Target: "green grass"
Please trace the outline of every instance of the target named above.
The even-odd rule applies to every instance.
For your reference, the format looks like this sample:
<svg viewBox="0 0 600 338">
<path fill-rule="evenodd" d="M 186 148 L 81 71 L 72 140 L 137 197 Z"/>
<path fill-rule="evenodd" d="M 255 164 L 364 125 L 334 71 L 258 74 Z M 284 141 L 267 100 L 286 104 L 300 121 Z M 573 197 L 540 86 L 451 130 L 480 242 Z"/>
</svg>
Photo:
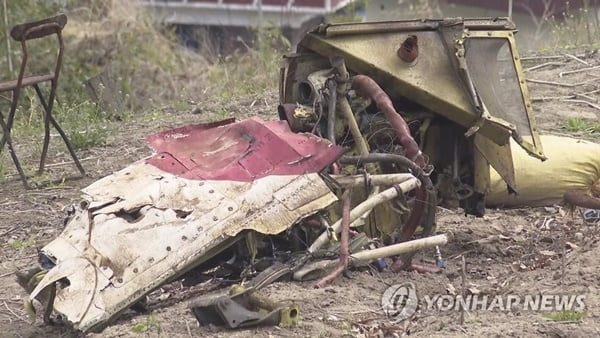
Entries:
<svg viewBox="0 0 600 338">
<path fill-rule="evenodd" d="M 17 239 L 12 241 L 8 243 L 8 247 L 12 249 L 17 250 L 23 249 L 32 248 L 36 246 L 37 241 L 35 236 L 30 236 L 29 238 L 25 240 Z"/>
<path fill-rule="evenodd" d="M 53 115 L 58 121 L 62 128 L 68 136 L 75 150 L 87 149 L 96 146 L 105 145 L 108 134 L 106 128 L 111 119 L 93 103 L 89 99 L 81 98 L 72 101 L 56 102 L 53 111 Z M 29 112 L 17 111 L 15 122 L 12 133 L 15 139 L 24 138 L 34 138 L 38 139 L 42 137 L 44 128 L 42 110 L 40 106 L 31 104 L 29 107 Z M 41 148 L 41 142 L 39 146 L 31 150 L 37 158 L 37 154 L 34 153 Z M 56 134 L 56 130 L 50 124 L 51 133 Z"/>
<path fill-rule="evenodd" d="M 570 132 L 585 133 L 594 136 L 600 136 L 600 124 L 599 122 L 587 120 L 579 118 L 569 118 L 563 122 L 562 128 Z"/>
<path fill-rule="evenodd" d="M 80 130 L 76 131 L 70 133 L 70 140 L 72 145 L 75 150 L 79 150 L 88 149 L 93 147 L 105 145 L 108 133 L 106 129 L 101 127 L 95 126 L 91 127 L 87 126 L 84 130 Z"/>
<path fill-rule="evenodd" d="M 569 2 L 566 3 L 567 7 L 565 11 L 557 15 L 557 17 L 553 16 L 548 17 L 542 24 L 548 24 L 551 30 L 551 42 L 553 49 L 564 50 L 580 50 L 584 48 L 593 49 L 600 47 L 600 25 L 598 20 L 594 16 L 594 8 L 590 6 L 590 0 L 585 0 L 582 7 L 575 9 L 569 7 Z"/>
<path fill-rule="evenodd" d="M 577 312 L 570 310 L 564 310 L 559 312 L 554 312 L 542 315 L 543 318 L 549 321 L 558 322 L 579 322 L 587 315 L 587 311 Z"/>
<path fill-rule="evenodd" d="M 131 328 L 131 331 L 135 333 L 146 333 L 151 331 L 155 331 L 159 337 L 162 331 L 162 328 L 160 323 L 154 314 L 150 314 L 145 320 L 140 323 L 137 324 Z"/>
<path fill-rule="evenodd" d="M 44 172 L 40 175 L 37 175 L 37 167 L 36 169 L 32 169 L 30 173 L 29 171 L 27 176 L 30 176 L 29 183 L 32 187 L 42 187 L 50 185 L 52 181 L 52 177 L 51 176 L 48 172 Z"/>
<path fill-rule="evenodd" d="M 186 112 L 192 110 L 190 109 L 191 105 L 186 101 L 181 99 L 179 100 L 174 101 L 172 105 L 175 110 L 179 112 Z"/>
<path fill-rule="evenodd" d="M 220 101 L 225 103 L 240 97 L 256 94 L 262 94 L 266 89 L 275 87 L 278 82 L 280 64 L 283 54 L 291 48 L 290 42 L 284 37 L 278 28 L 261 28 L 255 32 L 256 37 L 254 46 L 247 46 L 247 51 L 235 53 L 217 61 L 210 69 L 208 73 L 208 81 Z"/>
<path fill-rule="evenodd" d="M 4 181 L 5 176 L 7 173 L 8 165 L 4 157 L 0 157 L 0 183 Z"/>
</svg>

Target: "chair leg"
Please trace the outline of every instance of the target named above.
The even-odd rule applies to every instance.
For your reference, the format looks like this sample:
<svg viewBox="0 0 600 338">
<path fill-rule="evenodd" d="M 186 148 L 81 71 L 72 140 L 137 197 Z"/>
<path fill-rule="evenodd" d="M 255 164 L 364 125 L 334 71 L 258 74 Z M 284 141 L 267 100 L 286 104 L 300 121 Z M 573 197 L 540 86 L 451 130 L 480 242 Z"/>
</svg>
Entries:
<svg viewBox="0 0 600 338">
<path fill-rule="evenodd" d="M 38 85 L 35 83 L 34 88 L 42 103 L 44 110 L 44 140 L 42 150 L 39 167 L 38 171 L 38 175 L 41 175 L 43 173 L 50 139 L 50 115 L 49 111 L 50 109 L 43 98 L 41 91 Z"/>
<path fill-rule="evenodd" d="M 49 114 L 49 119 L 52 124 L 56 129 L 61 136 L 65 143 L 70 153 L 70 154 L 74 161 L 81 175 L 85 175 L 85 171 L 78 158 L 74 150 L 70 141 L 65 133 L 57 122 L 52 115 Z"/>
<path fill-rule="evenodd" d="M 0 112 L 0 125 L 3 131 L 3 143 L 5 142 L 8 146 L 9 152 L 12 159 L 17 169 L 19 175 L 24 185 L 25 189 L 29 189 L 29 184 L 28 186 L 27 180 L 13 147 L 12 140 L 10 135 L 10 131 L 7 125 L 4 120 L 4 118 Z"/>
<path fill-rule="evenodd" d="M 35 90 L 45 111 L 45 133 L 46 131 L 42 154 L 42 158 L 40 162 L 40 172 L 43 171 L 47 149 L 49 141 L 49 122 L 53 125 L 60 135 L 65 143 L 65 144 L 79 171 L 83 175 L 85 175 L 85 171 L 78 158 L 73 148 L 71 143 L 66 134 L 52 115 L 51 112 L 52 107 L 50 107 L 44 98 L 40 89 L 38 85 L 34 85 Z M 47 134 L 48 138 L 45 138 Z"/>
<path fill-rule="evenodd" d="M 15 89 L 12 92 L 12 99 L 8 117 L 6 124 L 9 131 L 13 129 L 12 128 L 14 122 L 14 118 L 16 111 L 16 107 L 15 100 L 18 100 L 18 93 Z M 6 142 L 6 136 L 5 138 L 4 134 L 0 140 L 0 153 L 1 153 L 3 149 Z"/>
</svg>

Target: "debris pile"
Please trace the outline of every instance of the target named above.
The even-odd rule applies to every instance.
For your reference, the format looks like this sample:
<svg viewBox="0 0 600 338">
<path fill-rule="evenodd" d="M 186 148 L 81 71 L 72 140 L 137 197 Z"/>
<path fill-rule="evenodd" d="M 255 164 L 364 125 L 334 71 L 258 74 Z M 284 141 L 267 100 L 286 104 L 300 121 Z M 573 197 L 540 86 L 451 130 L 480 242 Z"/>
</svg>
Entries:
<svg viewBox="0 0 600 338">
<path fill-rule="evenodd" d="M 300 42 L 297 53 L 286 56 L 281 71 L 279 121 L 265 121 L 255 118 L 239 121 L 229 120 L 183 127 L 148 136 L 147 142 L 156 153 L 84 188 L 82 200 L 72 208 L 63 233 L 43 248 L 40 255 L 41 267 L 21 277 L 31 292 L 27 307 L 33 315 L 38 301 L 44 304 L 44 320 L 49 322 L 54 312 L 80 332 L 100 330 L 126 309 L 143 305 L 145 296 L 166 283 L 180 279 L 192 286 L 208 271 L 221 277 L 222 285 L 235 284 L 227 293 L 193 300 L 189 305 L 200 325 L 212 324 L 235 328 L 257 325 L 293 325 L 299 320 L 300 303 L 279 304 L 261 295 L 260 288 L 278 279 L 318 280 L 314 285 L 321 288 L 339 277 L 347 268 L 372 264 L 379 269 L 439 272 L 446 266 L 439 247 L 448 242 L 446 234 L 436 235 L 435 213 L 438 203 L 462 207 L 466 213 L 481 216 L 485 212 L 486 194 L 501 180 L 511 193 L 519 191 L 520 178 L 515 173 L 512 150 L 521 150 L 534 161 L 546 160 L 532 115 L 531 106 L 514 39 L 515 27 L 508 19 L 446 19 L 318 26 Z M 415 251 L 436 247 L 433 263 L 412 262 Z M 489 175 L 491 166 L 500 178 Z"/>
</svg>

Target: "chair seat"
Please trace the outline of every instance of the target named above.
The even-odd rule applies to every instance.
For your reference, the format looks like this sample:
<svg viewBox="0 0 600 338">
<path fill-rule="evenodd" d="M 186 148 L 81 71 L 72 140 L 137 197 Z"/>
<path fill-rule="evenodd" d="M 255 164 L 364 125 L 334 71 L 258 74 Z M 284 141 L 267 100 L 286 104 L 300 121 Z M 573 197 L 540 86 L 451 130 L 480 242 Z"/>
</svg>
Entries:
<svg viewBox="0 0 600 338">
<path fill-rule="evenodd" d="M 21 87 L 24 87 L 33 85 L 54 79 L 55 77 L 54 72 L 46 74 L 29 76 L 23 78 Z M 0 92 L 13 91 L 17 86 L 17 80 L 12 80 L 10 81 L 0 82 Z"/>
</svg>

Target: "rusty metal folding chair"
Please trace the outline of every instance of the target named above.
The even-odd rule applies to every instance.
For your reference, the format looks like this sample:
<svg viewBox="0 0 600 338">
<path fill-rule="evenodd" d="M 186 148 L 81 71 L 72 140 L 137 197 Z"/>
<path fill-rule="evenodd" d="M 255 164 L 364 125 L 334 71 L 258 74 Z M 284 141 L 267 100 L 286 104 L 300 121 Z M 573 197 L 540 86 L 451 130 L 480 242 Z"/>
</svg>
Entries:
<svg viewBox="0 0 600 338">
<path fill-rule="evenodd" d="M 26 23 L 14 26 L 10 34 L 14 40 L 21 43 L 22 51 L 22 59 L 19 74 L 16 80 L 0 82 L 0 92 L 12 92 L 11 102 L 7 121 L 0 111 L 0 124 L 3 134 L 0 144 L 0 151 L 4 148 L 5 142 L 8 146 L 10 155 L 26 188 L 28 188 L 27 180 L 14 149 L 11 134 L 19 97 L 22 88 L 32 85 L 44 109 L 44 140 L 38 173 L 43 173 L 50 137 L 50 123 L 54 126 L 64 141 L 79 171 L 83 176 L 85 172 L 67 136 L 53 116 L 52 112 L 62 60 L 64 46 L 62 36 L 62 30 L 68 20 L 65 14 L 38 21 Z M 24 76 L 29 56 L 26 41 L 45 37 L 56 34 L 58 43 L 58 52 L 54 72 Z M 50 91 L 46 100 L 40 88 L 40 83 L 50 81 Z"/>
</svg>

